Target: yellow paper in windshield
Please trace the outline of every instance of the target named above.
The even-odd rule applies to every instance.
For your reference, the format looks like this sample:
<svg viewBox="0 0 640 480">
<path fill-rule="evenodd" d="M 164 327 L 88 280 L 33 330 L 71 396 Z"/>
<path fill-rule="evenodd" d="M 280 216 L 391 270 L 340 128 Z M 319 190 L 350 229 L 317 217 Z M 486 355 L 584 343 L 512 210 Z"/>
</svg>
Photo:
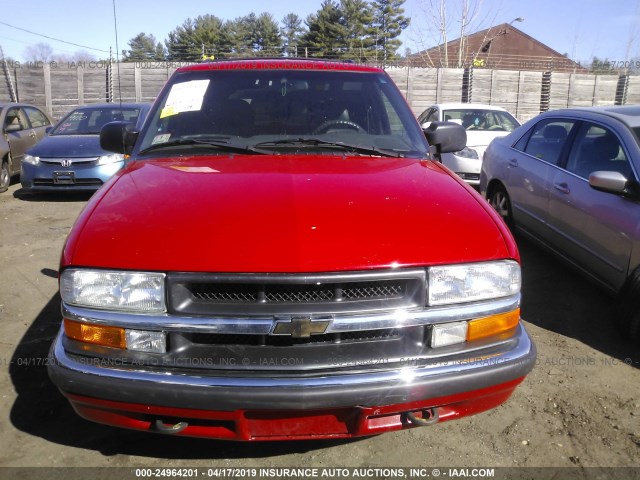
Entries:
<svg viewBox="0 0 640 480">
<path fill-rule="evenodd" d="M 174 84 L 171 89 L 167 98 L 165 105 L 161 111 L 160 118 L 176 115 L 182 112 L 195 111 L 199 111 L 202 107 L 203 100 L 210 81 L 208 80 L 194 80 L 190 81 Z"/>
</svg>

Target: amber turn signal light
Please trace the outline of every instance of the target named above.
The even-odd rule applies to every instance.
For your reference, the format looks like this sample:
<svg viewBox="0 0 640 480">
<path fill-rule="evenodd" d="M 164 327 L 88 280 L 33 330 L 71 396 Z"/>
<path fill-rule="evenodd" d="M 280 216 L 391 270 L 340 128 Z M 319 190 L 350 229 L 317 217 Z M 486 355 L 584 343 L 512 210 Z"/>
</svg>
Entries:
<svg viewBox="0 0 640 480">
<path fill-rule="evenodd" d="M 64 319 L 64 330 L 67 337 L 82 342 L 122 349 L 126 349 L 125 329 L 116 327 L 89 324 L 73 321 L 68 319 Z"/>
<path fill-rule="evenodd" d="M 490 316 L 468 322 L 467 341 L 473 341 L 497 335 L 511 333 L 517 327 L 520 317 L 520 310 L 519 308 L 510 312 Z"/>
</svg>

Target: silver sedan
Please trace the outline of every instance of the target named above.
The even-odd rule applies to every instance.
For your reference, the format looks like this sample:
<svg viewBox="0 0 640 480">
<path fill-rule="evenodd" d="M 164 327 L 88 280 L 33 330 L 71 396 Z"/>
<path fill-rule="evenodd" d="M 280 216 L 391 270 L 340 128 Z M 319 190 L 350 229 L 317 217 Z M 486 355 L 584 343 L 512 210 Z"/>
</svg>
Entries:
<svg viewBox="0 0 640 480">
<path fill-rule="evenodd" d="M 480 191 L 509 225 L 558 255 L 619 298 L 616 318 L 625 333 L 640 343 L 640 176 L 640 106 L 620 106 L 559 110 L 541 114 L 505 137 L 494 140 L 485 153 L 480 180 Z"/>
</svg>

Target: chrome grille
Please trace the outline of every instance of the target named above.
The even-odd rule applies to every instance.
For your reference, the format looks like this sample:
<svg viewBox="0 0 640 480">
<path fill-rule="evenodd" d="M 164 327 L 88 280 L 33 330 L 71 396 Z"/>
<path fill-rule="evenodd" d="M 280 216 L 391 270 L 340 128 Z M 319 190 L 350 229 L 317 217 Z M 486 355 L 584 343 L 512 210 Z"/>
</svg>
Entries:
<svg viewBox="0 0 640 480">
<path fill-rule="evenodd" d="M 44 164 L 55 165 L 62 165 L 63 161 L 68 162 L 72 165 L 85 164 L 89 164 L 97 161 L 99 157 L 89 157 L 67 158 L 44 158 L 40 157 L 40 162 Z"/>
</svg>

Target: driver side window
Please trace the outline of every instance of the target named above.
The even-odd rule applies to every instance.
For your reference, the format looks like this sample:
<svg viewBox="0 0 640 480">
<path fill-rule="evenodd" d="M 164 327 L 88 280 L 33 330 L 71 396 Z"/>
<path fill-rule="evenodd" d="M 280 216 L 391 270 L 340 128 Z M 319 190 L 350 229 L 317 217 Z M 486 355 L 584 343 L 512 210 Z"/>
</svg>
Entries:
<svg viewBox="0 0 640 480">
<path fill-rule="evenodd" d="M 595 171 L 617 171 L 629 179 L 632 175 L 631 166 L 617 136 L 607 128 L 594 124 L 584 123 L 578 132 L 567 161 L 566 170 L 588 180 L 590 174 Z"/>
<path fill-rule="evenodd" d="M 22 116 L 18 108 L 11 108 L 7 113 L 5 120 L 4 127 L 4 131 L 12 131 L 12 132 L 24 130 L 26 125 Z"/>
</svg>

